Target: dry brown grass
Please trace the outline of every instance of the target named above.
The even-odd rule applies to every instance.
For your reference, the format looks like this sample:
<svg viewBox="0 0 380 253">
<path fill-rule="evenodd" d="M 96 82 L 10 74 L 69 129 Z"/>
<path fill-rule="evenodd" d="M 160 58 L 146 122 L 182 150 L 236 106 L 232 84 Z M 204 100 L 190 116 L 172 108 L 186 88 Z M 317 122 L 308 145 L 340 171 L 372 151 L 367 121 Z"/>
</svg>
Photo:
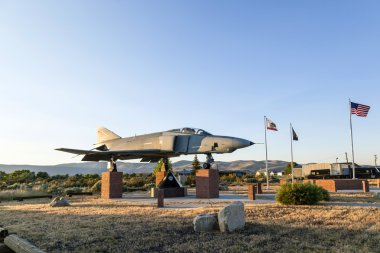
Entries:
<svg viewBox="0 0 380 253">
<path fill-rule="evenodd" d="M 330 193 L 331 199 L 331 201 L 336 202 L 340 202 L 359 203 L 380 203 L 380 199 L 375 197 L 374 197 L 373 193 L 369 192 L 370 193 L 358 192 L 353 193 L 343 192 L 338 192 L 336 193 Z"/>
<path fill-rule="evenodd" d="M 296 252 L 379 252 L 380 232 L 380 209 L 372 207 L 308 206 L 287 207 L 274 204 L 262 205 L 246 205 L 247 223 L 245 230 L 225 235 L 218 232 L 204 234 L 193 233 L 192 220 L 196 214 L 217 212 L 221 206 L 186 209 L 176 209 L 172 208 L 158 209 L 148 204 L 120 201 L 102 200 L 91 197 L 73 199 L 71 207 L 57 208 L 50 208 L 45 200 L 30 200 L 23 203 L 13 202 L 0 203 L 0 223 L 10 230 L 27 239 L 48 252 Z"/>
</svg>

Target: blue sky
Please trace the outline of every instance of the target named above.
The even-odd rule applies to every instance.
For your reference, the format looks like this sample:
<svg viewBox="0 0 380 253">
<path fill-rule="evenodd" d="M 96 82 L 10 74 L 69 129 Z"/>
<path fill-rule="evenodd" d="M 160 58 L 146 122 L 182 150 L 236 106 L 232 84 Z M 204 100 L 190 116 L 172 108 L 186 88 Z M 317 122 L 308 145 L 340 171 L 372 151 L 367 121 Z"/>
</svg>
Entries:
<svg viewBox="0 0 380 253">
<path fill-rule="evenodd" d="M 278 126 L 279 132 L 268 132 L 269 159 L 290 160 L 290 142 L 289 125 L 291 121 L 301 141 L 294 144 L 295 161 L 302 163 L 313 162 L 334 162 L 336 157 L 343 161 L 345 152 L 350 151 L 348 99 L 372 106 L 368 118 L 353 117 L 356 159 L 360 163 L 373 164 L 373 154 L 379 154 L 380 128 L 379 90 L 380 72 L 380 21 L 378 1 L 149 1 L 0 1 L 0 163 L 15 164 L 54 164 L 80 161 L 79 157 L 73 159 L 71 155 L 52 150 L 57 147 L 90 148 L 95 141 L 96 126 L 105 126 L 124 137 L 186 126 L 202 128 L 212 133 L 241 137 L 257 142 L 264 142 L 263 116 L 267 114 Z M 265 160 L 265 145 L 257 145 L 229 154 L 216 156 L 216 160 Z"/>
</svg>

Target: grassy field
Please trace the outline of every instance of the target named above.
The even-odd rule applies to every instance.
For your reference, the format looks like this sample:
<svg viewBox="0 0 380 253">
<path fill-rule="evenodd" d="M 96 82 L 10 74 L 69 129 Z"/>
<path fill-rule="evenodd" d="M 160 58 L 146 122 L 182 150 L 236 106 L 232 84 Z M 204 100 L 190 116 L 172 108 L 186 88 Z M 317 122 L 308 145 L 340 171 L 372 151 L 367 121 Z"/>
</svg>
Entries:
<svg viewBox="0 0 380 253">
<path fill-rule="evenodd" d="M 192 221 L 195 215 L 203 213 L 215 213 L 222 207 L 217 205 L 190 209 L 177 209 L 173 208 L 157 209 L 151 204 L 104 200 L 93 197 L 71 198 L 72 207 L 52 208 L 48 206 L 48 200 L 30 200 L 22 202 L 6 202 L 0 203 L 0 224 L 48 252 L 296 252 L 380 252 L 380 209 L 375 207 L 349 207 L 320 205 L 316 206 L 299 206 L 291 207 L 274 204 L 258 205 L 246 205 L 246 226 L 244 230 L 229 234 L 222 234 L 218 232 L 203 234 L 193 232 Z M 333 201 L 344 202 L 348 200 L 362 203 L 371 202 L 369 195 L 359 193 L 357 194 L 332 194 Z"/>
</svg>

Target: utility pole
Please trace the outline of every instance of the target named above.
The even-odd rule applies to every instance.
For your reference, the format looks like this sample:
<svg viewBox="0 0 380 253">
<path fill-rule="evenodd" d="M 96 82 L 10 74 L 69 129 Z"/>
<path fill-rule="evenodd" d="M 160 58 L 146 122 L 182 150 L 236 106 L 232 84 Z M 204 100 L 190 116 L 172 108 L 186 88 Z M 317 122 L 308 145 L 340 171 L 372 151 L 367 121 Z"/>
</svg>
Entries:
<svg viewBox="0 0 380 253">
<path fill-rule="evenodd" d="M 348 156 L 347 152 L 345 152 L 346 160 L 348 166 L 349 161 L 348 160 Z"/>
<path fill-rule="evenodd" d="M 349 105 L 350 121 L 350 129 L 351 141 L 352 157 L 352 173 L 353 177 L 351 178 L 356 179 L 355 170 L 355 166 L 354 145 L 353 136 L 352 119 L 352 112 L 351 105 L 352 107 L 351 100 L 350 98 L 349 101 Z"/>
<path fill-rule="evenodd" d="M 264 116 L 264 120 L 265 134 L 265 144 L 266 160 L 266 164 L 265 162 L 266 168 L 266 172 L 267 184 L 266 189 L 269 190 L 269 179 L 268 162 L 268 157 L 267 140 L 267 118 L 268 117 Z"/>
</svg>

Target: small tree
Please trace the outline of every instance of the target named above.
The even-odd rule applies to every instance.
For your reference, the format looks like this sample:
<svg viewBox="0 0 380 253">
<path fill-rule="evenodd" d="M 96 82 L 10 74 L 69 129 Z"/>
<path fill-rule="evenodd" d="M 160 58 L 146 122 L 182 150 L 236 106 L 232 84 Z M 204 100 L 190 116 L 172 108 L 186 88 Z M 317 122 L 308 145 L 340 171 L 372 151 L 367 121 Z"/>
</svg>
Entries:
<svg viewBox="0 0 380 253">
<path fill-rule="evenodd" d="M 292 173 L 291 162 L 290 162 L 288 163 L 287 164 L 287 165 L 284 171 L 284 174 L 287 175 L 291 175 Z M 293 162 L 293 168 L 295 168 L 298 164 L 295 162 Z"/>
<path fill-rule="evenodd" d="M 46 172 L 37 172 L 36 177 L 36 178 L 43 179 L 49 179 L 49 174 Z"/>
<path fill-rule="evenodd" d="M 163 163 L 163 159 L 160 159 L 157 164 L 155 168 L 153 169 L 153 173 L 154 175 L 161 170 L 162 165 Z M 167 158 L 168 162 L 169 171 L 172 171 L 172 164 L 170 160 L 168 159 Z"/>
<path fill-rule="evenodd" d="M 16 170 L 7 175 L 8 184 L 21 183 L 26 183 L 33 182 L 35 179 L 35 172 L 31 172 L 30 170 Z"/>
<path fill-rule="evenodd" d="M 0 172 L 0 181 L 5 181 L 7 174 L 5 172 L 1 171 Z"/>
<path fill-rule="evenodd" d="M 201 166 L 199 161 L 197 157 L 197 156 L 196 154 L 192 163 L 192 175 L 195 175 L 197 170 L 202 168 L 201 167 Z"/>
</svg>

